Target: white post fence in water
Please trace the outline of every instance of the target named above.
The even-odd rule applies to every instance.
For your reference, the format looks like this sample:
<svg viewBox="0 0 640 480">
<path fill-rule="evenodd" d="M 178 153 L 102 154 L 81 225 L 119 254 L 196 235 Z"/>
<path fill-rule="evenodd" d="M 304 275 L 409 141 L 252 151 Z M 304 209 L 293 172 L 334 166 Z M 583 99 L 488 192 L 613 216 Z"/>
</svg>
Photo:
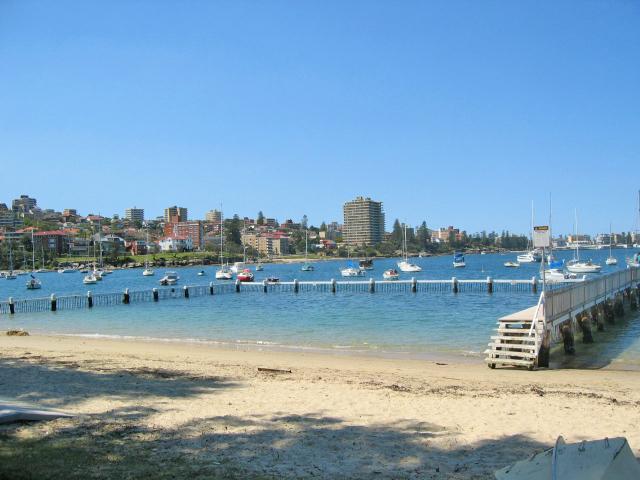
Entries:
<svg viewBox="0 0 640 480">
<path fill-rule="evenodd" d="M 145 302 L 158 302 L 163 300 L 235 293 L 248 293 L 277 294 L 328 293 L 334 294 L 351 293 L 387 294 L 392 293 L 454 293 L 502 293 L 506 292 L 537 293 L 539 285 L 536 277 L 526 280 L 502 280 L 489 277 L 485 279 L 464 280 L 453 277 L 447 280 L 418 280 L 414 278 L 406 280 L 386 280 L 338 281 L 334 279 L 326 281 L 300 281 L 296 279 L 292 281 L 272 282 L 265 280 L 261 282 L 241 282 L 217 283 L 211 282 L 207 285 L 168 286 L 138 291 L 125 290 L 121 292 L 103 293 L 87 292 L 83 294 L 59 296 L 53 294 L 49 297 L 19 300 L 12 298 L 0 303 L 0 315 L 46 311 L 61 311 L 73 309 L 135 304 Z"/>
</svg>

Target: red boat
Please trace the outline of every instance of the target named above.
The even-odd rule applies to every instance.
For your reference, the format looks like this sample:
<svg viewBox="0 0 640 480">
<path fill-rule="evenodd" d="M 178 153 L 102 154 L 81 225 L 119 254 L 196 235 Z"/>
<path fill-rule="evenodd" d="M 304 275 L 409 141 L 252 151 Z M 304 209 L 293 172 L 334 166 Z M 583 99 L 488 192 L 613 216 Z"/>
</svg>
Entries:
<svg viewBox="0 0 640 480">
<path fill-rule="evenodd" d="M 237 279 L 241 282 L 253 282 L 254 280 L 254 275 L 249 269 L 245 269 L 238 273 L 237 275 Z"/>
</svg>

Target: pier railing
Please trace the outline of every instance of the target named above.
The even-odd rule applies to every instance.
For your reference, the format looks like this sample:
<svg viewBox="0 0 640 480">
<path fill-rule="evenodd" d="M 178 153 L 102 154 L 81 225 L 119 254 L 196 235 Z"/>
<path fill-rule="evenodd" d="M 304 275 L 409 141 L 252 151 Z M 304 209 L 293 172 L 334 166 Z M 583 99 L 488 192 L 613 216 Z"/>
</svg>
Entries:
<svg viewBox="0 0 640 480">
<path fill-rule="evenodd" d="M 29 299 L 12 299 L 0 302 L 0 315 L 77 309 L 161 301 L 165 300 L 236 293 L 325 293 L 334 294 L 381 293 L 385 294 L 402 293 L 490 293 L 510 292 L 529 293 L 537 293 L 540 284 L 535 277 L 528 280 L 487 279 L 461 280 L 454 277 L 446 280 L 419 280 L 415 279 L 394 281 L 377 281 L 373 279 L 357 281 L 300 281 L 243 283 L 238 281 L 229 283 L 216 283 L 212 282 L 207 285 L 168 286 L 144 290 L 107 293 L 92 293 L 69 295 L 57 297 L 54 293 L 49 297 Z"/>
</svg>

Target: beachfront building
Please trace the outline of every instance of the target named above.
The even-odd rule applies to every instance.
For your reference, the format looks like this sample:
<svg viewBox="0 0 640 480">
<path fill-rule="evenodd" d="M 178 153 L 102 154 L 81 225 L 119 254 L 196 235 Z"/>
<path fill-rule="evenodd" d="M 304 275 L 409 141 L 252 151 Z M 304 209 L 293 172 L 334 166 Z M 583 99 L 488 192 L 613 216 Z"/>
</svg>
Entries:
<svg viewBox="0 0 640 480">
<path fill-rule="evenodd" d="M 125 211 L 125 219 L 131 222 L 138 222 L 142 223 L 144 220 L 144 209 L 135 207 L 131 208 L 127 208 Z"/>
<path fill-rule="evenodd" d="M 369 198 L 357 197 L 356 199 L 345 203 L 343 207 L 344 220 L 343 233 L 344 242 L 350 245 L 357 245 L 374 246 L 383 240 L 385 224 L 385 220 L 382 202 L 378 202 L 374 201 Z"/>
<path fill-rule="evenodd" d="M 289 252 L 289 237 L 278 232 L 274 233 L 267 233 L 258 235 L 253 233 L 242 235 L 241 239 L 243 244 L 256 250 L 262 256 L 278 256 L 287 255 Z"/>
<path fill-rule="evenodd" d="M 176 252 L 189 251 L 193 250 L 193 243 L 191 238 L 182 236 L 175 236 L 171 237 L 166 237 L 162 239 L 158 242 L 159 247 L 161 252 Z"/>
<path fill-rule="evenodd" d="M 204 226 L 202 221 L 185 221 L 184 222 L 166 223 L 164 227 L 164 233 L 166 237 L 187 237 L 191 239 L 192 243 L 192 248 L 202 249 L 204 246 Z"/>
<path fill-rule="evenodd" d="M 40 231 L 34 233 L 34 245 L 37 252 L 42 249 L 60 255 L 68 252 L 68 243 L 67 232 L 63 230 L 53 230 L 51 231 Z"/>
<path fill-rule="evenodd" d="M 174 206 L 164 209 L 164 219 L 165 223 L 171 223 L 186 222 L 188 219 L 188 213 L 187 208 L 183 207 Z"/>
<path fill-rule="evenodd" d="M 217 210 L 211 210 L 206 213 L 205 218 L 206 221 L 215 224 L 220 224 L 222 220 L 222 212 Z"/>
</svg>

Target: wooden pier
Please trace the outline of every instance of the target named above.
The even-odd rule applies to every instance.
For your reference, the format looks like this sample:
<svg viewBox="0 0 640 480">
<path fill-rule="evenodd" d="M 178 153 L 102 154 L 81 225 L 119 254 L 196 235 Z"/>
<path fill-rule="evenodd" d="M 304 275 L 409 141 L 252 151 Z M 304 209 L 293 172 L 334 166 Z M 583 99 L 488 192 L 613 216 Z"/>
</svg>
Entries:
<svg viewBox="0 0 640 480">
<path fill-rule="evenodd" d="M 613 323 L 616 317 L 624 316 L 626 308 L 637 311 L 640 292 L 640 273 L 638 268 L 627 269 L 557 289 L 542 292 L 537 305 L 501 318 L 497 322 L 497 328 L 488 345 L 486 361 L 491 368 L 501 365 L 521 366 L 530 369 L 549 366 L 549 353 L 551 345 L 562 342 L 566 353 L 571 354 L 575 352 L 575 338 L 577 334 L 581 335 L 583 343 L 592 343 L 594 339 L 594 330 L 603 331 L 606 323 Z"/>
</svg>

